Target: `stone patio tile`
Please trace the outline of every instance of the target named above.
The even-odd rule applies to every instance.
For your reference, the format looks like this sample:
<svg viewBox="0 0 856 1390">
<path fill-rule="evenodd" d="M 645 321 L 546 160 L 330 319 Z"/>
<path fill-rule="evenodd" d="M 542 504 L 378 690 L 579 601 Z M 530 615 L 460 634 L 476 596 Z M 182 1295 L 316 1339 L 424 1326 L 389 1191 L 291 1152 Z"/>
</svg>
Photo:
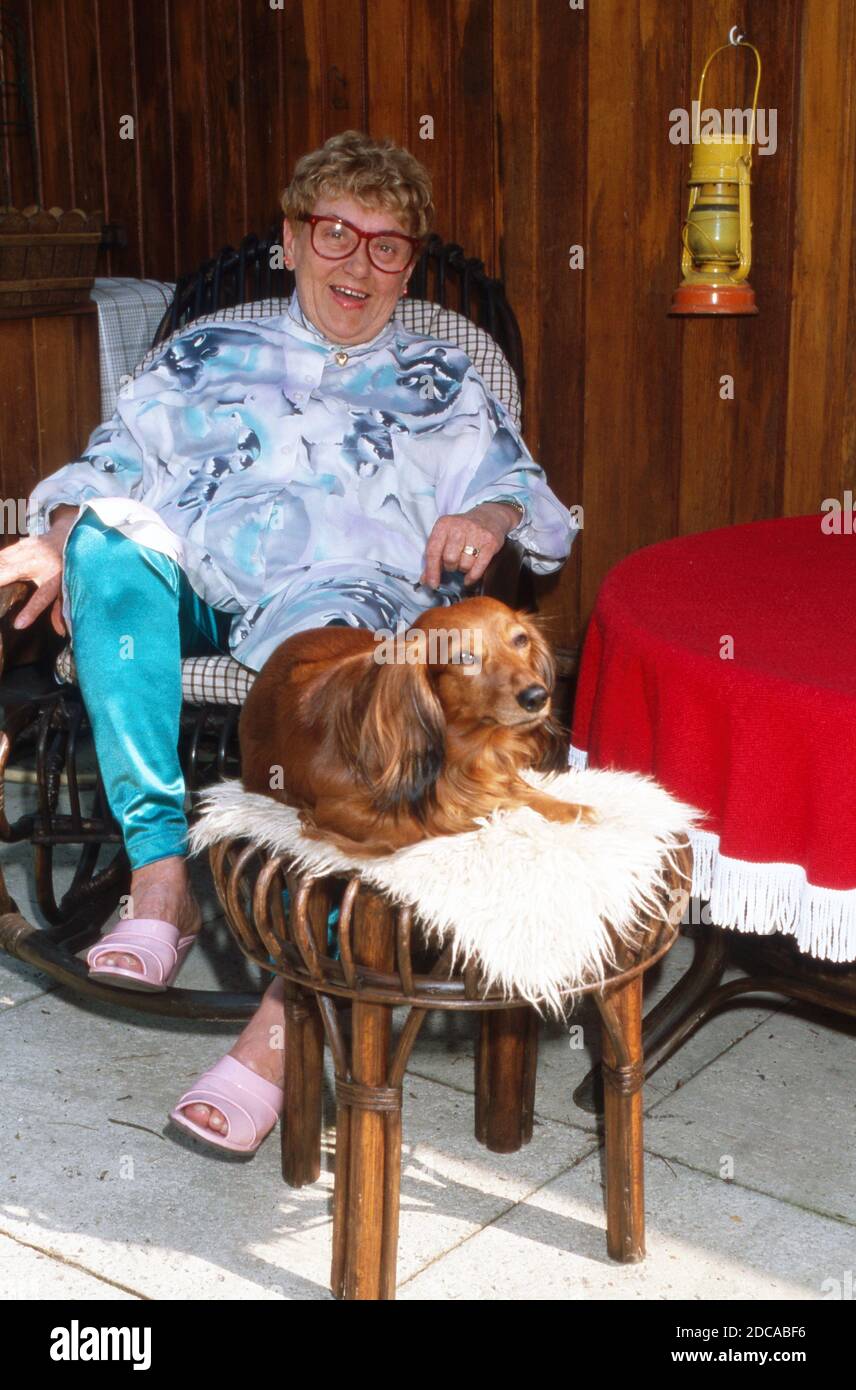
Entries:
<svg viewBox="0 0 856 1390">
<path fill-rule="evenodd" d="M 136 1301 L 135 1294 L 104 1281 L 40 1250 L 36 1250 L 8 1237 L 0 1235 L 0 1297 L 4 1300 L 27 1300 Z"/>
<path fill-rule="evenodd" d="M 295 1192 L 281 1182 L 277 1139 L 273 1135 L 252 1160 L 219 1154 L 167 1125 L 167 1111 L 193 1079 L 227 1049 L 236 1030 L 217 1025 L 163 1023 L 104 1006 L 71 1002 L 64 991 L 9 1009 L 0 1021 L 4 1056 L 14 1061 L 7 1069 L 0 1149 L 4 1155 L 0 1228 L 152 1298 L 328 1298 L 330 1250 L 331 1136 L 326 1137 L 325 1167 L 320 1183 Z M 547 1121 L 537 1125 L 533 1142 L 514 1156 L 491 1155 L 474 1141 L 472 1099 L 431 1081 L 407 1079 L 405 1097 L 400 1270 L 403 1278 L 435 1259 L 580 1157 L 590 1145 L 588 1137 Z"/>
<path fill-rule="evenodd" d="M 856 1095 L 853 1084 L 856 1020 L 813 1012 L 801 1016 L 789 1008 L 775 1014 L 679 1088 L 653 1105 L 646 1116 L 646 1145 L 653 1150 L 717 1177 L 730 1161 L 736 1182 L 803 1208 L 856 1225 Z M 852 1251 L 856 1251 L 856 1234 L 851 1230 Z"/>
<path fill-rule="evenodd" d="M 607 1257 L 600 1154 L 593 1154 L 519 1203 L 514 1209 L 403 1284 L 397 1297 L 408 1300 L 738 1300 L 767 1299 L 793 1301 L 822 1299 L 825 1279 L 841 1279 L 853 1263 L 853 1231 L 843 1224 L 652 1156 L 646 1158 L 647 1258 L 637 1265 L 620 1265 Z"/>
</svg>

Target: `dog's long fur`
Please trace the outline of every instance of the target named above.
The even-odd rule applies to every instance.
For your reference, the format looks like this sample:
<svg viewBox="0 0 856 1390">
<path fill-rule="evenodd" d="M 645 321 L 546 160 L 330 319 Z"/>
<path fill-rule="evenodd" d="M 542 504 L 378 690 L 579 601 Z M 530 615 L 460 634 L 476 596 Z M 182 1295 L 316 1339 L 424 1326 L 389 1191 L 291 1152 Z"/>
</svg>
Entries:
<svg viewBox="0 0 856 1390">
<path fill-rule="evenodd" d="M 426 610 L 413 626 L 424 634 L 426 653 L 428 631 L 446 629 L 451 642 L 452 660 L 378 664 L 376 635 L 366 630 L 338 627 L 315 629 L 288 638 L 270 657 L 250 691 L 239 722 L 243 784 L 248 791 L 267 794 L 300 809 L 304 832 L 360 854 L 382 855 L 425 838 L 476 829 L 477 817 L 527 804 L 554 822 L 591 818 L 587 808 L 570 805 L 533 789 L 517 774 L 524 768 L 552 771 L 567 770 L 567 739 L 552 717 L 549 699 L 537 714 L 529 714 L 516 697 L 532 686 L 553 690 L 556 664 L 534 620 L 490 598 L 472 598 L 452 607 Z M 454 633 L 481 633 L 481 666 L 475 671 L 460 663 Z"/>
</svg>

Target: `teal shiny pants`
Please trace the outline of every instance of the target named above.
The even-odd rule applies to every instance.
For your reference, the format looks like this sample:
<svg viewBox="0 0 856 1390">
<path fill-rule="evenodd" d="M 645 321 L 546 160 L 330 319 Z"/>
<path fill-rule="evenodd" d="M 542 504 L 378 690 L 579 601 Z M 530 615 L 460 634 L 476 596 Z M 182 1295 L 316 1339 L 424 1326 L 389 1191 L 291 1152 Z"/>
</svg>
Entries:
<svg viewBox="0 0 856 1390">
<path fill-rule="evenodd" d="M 93 731 L 96 754 L 110 808 L 120 826 L 132 870 L 165 857 L 187 853 L 186 789 L 178 755 L 179 720 L 182 701 L 181 657 L 217 653 L 227 654 L 232 615 L 211 608 L 194 592 L 179 565 L 167 556 L 138 544 L 104 523 L 88 508 L 75 525 L 65 546 L 65 573 L 70 606 L 74 655 L 80 689 Z"/>
</svg>

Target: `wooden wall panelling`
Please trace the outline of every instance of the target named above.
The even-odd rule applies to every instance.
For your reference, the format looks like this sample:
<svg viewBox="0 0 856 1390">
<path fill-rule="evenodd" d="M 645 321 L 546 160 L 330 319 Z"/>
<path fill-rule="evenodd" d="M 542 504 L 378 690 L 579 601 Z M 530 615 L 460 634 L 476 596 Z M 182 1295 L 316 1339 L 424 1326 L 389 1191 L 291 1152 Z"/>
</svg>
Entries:
<svg viewBox="0 0 856 1390">
<path fill-rule="evenodd" d="M 853 87 L 856 70 L 856 10 L 850 0 L 806 0 L 802 8 L 800 106 L 798 116 L 799 140 L 797 152 L 793 275 L 791 283 L 791 331 L 787 386 L 787 470 L 784 495 L 784 512 L 794 515 L 816 509 L 824 499 L 856 485 L 854 457 L 856 403 L 853 370 L 856 353 L 856 268 L 856 98 Z"/>
<path fill-rule="evenodd" d="M 454 189 L 456 168 L 467 156 L 465 126 L 457 118 L 452 103 L 453 73 L 451 7 L 448 2 L 426 5 L 417 0 L 407 0 L 401 7 L 406 16 L 411 58 L 408 64 L 409 99 L 404 121 L 398 137 L 428 169 L 431 174 L 437 231 L 448 241 L 460 240 L 462 233 L 457 220 Z M 420 139 L 420 120 L 421 116 L 432 116 L 434 123 L 434 139 Z M 490 172 L 489 147 L 478 152 L 478 160 L 482 162 L 482 189 Z M 467 244 L 468 254 L 479 254 L 478 250 Z"/>
<path fill-rule="evenodd" d="M 531 452 L 539 457 L 541 412 L 540 361 L 542 346 L 539 317 L 541 259 L 537 235 L 533 239 L 533 219 L 538 217 L 537 135 L 540 116 L 536 75 L 536 54 L 541 37 L 533 22 L 532 4 L 521 5 L 518 0 L 496 0 L 493 9 L 493 51 L 495 131 L 495 173 L 494 200 L 498 269 L 519 321 L 524 342 L 527 374 L 526 435 Z"/>
<path fill-rule="evenodd" d="M 242 35 L 244 83 L 244 142 L 243 162 L 245 171 L 246 223 L 234 234 L 239 237 L 251 229 L 264 234 L 271 218 L 279 214 L 281 195 L 291 171 L 287 166 L 286 145 L 287 141 L 284 81 L 284 55 L 286 20 L 286 10 L 273 10 L 268 6 L 253 5 L 245 8 L 242 14 Z"/>
<path fill-rule="evenodd" d="M 105 142 L 109 169 L 117 171 L 123 191 L 132 177 L 136 183 L 110 202 L 112 220 L 125 223 L 129 242 L 128 251 L 112 253 L 112 273 L 173 281 L 188 266 L 179 262 L 177 185 L 187 179 L 179 153 L 175 121 L 176 95 L 173 84 L 170 12 L 172 0 L 151 0 L 143 7 L 128 0 L 132 38 L 133 88 L 137 113 L 135 141 L 119 140 L 119 116 L 128 112 L 132 91 L 130 72 L 105 110 Z M 105 29 L 112 22 L 105 12 Z M 122 62 L 122 55 L 116 51 L 116 62 Z"/>
<path fill-rule="evenodd" d="M 0 482 L 3 498 L 27 498 L 38 480 L 57 470 L 80 452 L 100 417 L 100 392 L 98 362 L 97 314 L 94 305 L 81 312 L 0 320 L 0 361 L 15 363 L 15 371 L 0 370 Z"/>
<path fill-rule="evenodd" d="M 593 248 L 586 244 L 587 67 L 588 13 L 541 2 L 537 12 L 541 38 L 537 49 L 536 94 L 538 113 L 536 160 L 539 193 L 529 238 L 538 249 L 538 332 L 541 342 L 540 371 L 542 401 L 538 455 L 558 496 L 569 507 L 583 503 L 584 408 L 586 384 L 585 320 L 587 274 Z M 571 561 L 559 575 L 537 581 L 538 608 L 550 617 L 550 634 L 560 646 L 574 646 L 579 636 L 579 587 L 586 536 L 585 527 L 574 543 Z M 570 269 L 570 246 L 583 245 L 586 269 Z"/>
<path fill-rule="evenodd" d="M 0 487 L 3 499 L 19 496 L 21 489 L 20 477 L 36 474 L 39 466 L 39 444 L 37 424 L 35 368 L 34 364 L 32 319 L 0 319 L 0 361 L 6 369 L 0 370 Z M 14 537 L 0 536 L 0 541 L 6 542 Z M 7 370 L 10 363 L 14 363 L 14 371 Z"/>
<path fill-rule="evenodd" d="M 21 207 L 40 201 L 39 191 L 40 179 L 37 145 L 39 129 L 36 125 L 36 150 L 28 135 L 16 134 L 3 143 L 3 172 L 0 184 L 0 202 L 12 191 L 11 203 Z M 33 67 L 29 9 L 24 0 L 7 0 L 3 7 L 20 25 L 19 31 L 24 50 L 24 70 L 31 92 L 33 85 Z M 22 74 L 12 71 L 12 57 L 4 51 L 0 56 L 0 66 L 9 56 L 9 68 L 0 72 L 0 78 L 7 80 L 18 80 Z M 15 110 L 4 113 L 3 119 L 23 116 L 23 108 L 20 103 L 14 103 Z"/>
<path fill-rule="evenodd" d="M 366 0 L 325 0 L 322 9 L 323 128 L 322 139 L 346 129 L 365 129 L 367 117 L 366 48 Z"/>
<path fill-rule="evenodd" d="M 680 413 L 681 431 L 679 450 L 680 490 L 677 530 L 686 533 L 729 524 L 733 511 L 734 469 L 741 468 L 736 453 L 741 418 L 751 407 L 751 389 L 747 374 L 751 356 L 757 334 L 757 320 L 701 317 L 697 320 L 675 319 L 678 349 L 673 369 L 678 384 L 673 401 Z M 717 0 L 695 0 L 690 11 L 686 46 L 675 69 L 672 106 L 689 109 L 697 96 L 702 65 L 728 33 L 725 6 Z M 752 55 L 725 52 L 714 59 L 706 79 L 703 96 L 705 108 L 733 106 L 738 95 L 742 106 Z M 681 281 L 679 231 L 687 210 L 691 146 L 670 146 L 673 168 L 680 169 L 680 205 L 670 245 L 673 288 Z M 735 400 L 720 399 L 720 378 L 725 372 L 735 379 Z"/>
<path fill-rule="evenodd" d="M 213 41 L 206 25 L 206 0 L 181 0 L 181 4 L 170 3 L 168 11 L 172 60 L 172 88 L 174 95 L 174 153 L 176 172 L 176 214 L 178 267 L 182 271 L 191 269 L 215 253 L 211 177 L 211 152 L 208 101 L 208 45 Z M 155 190 L 145 189 L 144 196 L 150 198 Z"/>
<path fill-rule="evenodd" d="M 73 165 L 72 204 L 89 212 L 104 207 L 103 158 L 101 115 L 102 74 L 99 63 L 96 17 L 96 7 L 91 0 L 60 0 L 51 7 L 55 13 L 63 10 L 66 49 L 67 103 Z"/>
<path fill-rule="evenodd" d="M 445 143 L 452 152 L 450 201 L 455 237 L 468 253 L 484 260 L 488 273 L 496 276 L 498 264 L 494 234 L 495 154 L 494 130 L 495 126 L 492 25 L 492 0 L 450 0 L 450 35 L 451 63 L 448 126 L 444 136 Z M 435 125 L 435 145 L 438 138 Z"/>
<path fill-rule="evenodd" d="M 666 9 L 654 0 L 640 0 L 640 4 L 589 8 L 588 207 L 586 294 L 586 382 L 584 481 L 585 532 L 583 537 L 581 599 L 583 619 L 589 614 L 600 581 L 609 568 L 630 551 L 674 533 L 677 510 L 680 409 L 675 399 L 679 345 L 678 327 L 666 315 L 675 278 L 677 177 L 675 147 L 668 142 L 668 112 L 675 104 L 675 67 L 683 45 L 683 15 L 680 7 Z"/>
<path fill-rule="evenodd" d="M 742 26 L 761 52 L 763 64 L 759 106 L 777 111 L 777 146 L 775 155 L 754 155 L 752 168 L 753 266 L 749 279 L 755 290 L 760 313 L 743 332 L 742 392 L 739 400 L 734 455 L 732 506 L 729 522 L 737 523 L 781 515 L 784 485 L 786 436 L 786 396 L 783 369 L 788 358 L 790 329 L 790 284 L 792 279 L 794 208 L 794 137 L 798 75 L 799 27 L 802 0 L 779 0 L 774 8 L 760 0 L 749 0 L 741 16 Z M 751 104 L 754 63 L 746 61 L 745 107 Z M 724 9 L 723 20 L 732 12 Z"/>
<path fill-rule="evenodd" d="M 326 87 L 324 65 L 324 33 L 322 0 L 305 0 L 301 6 L 287 4 L 281 20 L 283 27 L 285 128 L 286 134 L 283 187 L 288 183 L 296 161 L 302 154 L 317 148 L 324 138 L 324 106 Z"/>
<path fill-rule="evenodd" d="M 754 155 L 751 200 L 753 224 L 753 265 L 750 276 L 760 311 L 757 317 L 685 320 L 682 324 L 682 393 L 681 483 L 678 531 L 685 533 L 775 515 L 780 508 L 783 472 L 784 424 L 782 382 L 769 363 L 787 361 L 788 339 L 787 285 L 790 277 L 790 130 L 794 69 L 792 44 L 782 44 L 782 36 L 794 33 L 796 6 L 785 0 L 772 13 L 769 6 L 748 5 L 743 27 L 761 52 L 763 66 L 759 105 L 777 110 L 777 152 L 769 156 Z M 703 62 L 726 37 L 732 21 L 727 0 L 696 0 L 681 99 L 673 104 L 684 105 L 696 97 Z M 755 77 L 754 55 L 736 50 L 716 56 L 705 84 L 703 104 L 721 111 L 737 105 L 749 109 Z M 689 147 L 672 147 L 681 164 L 682 220 L 686 212 Z M 721 378 L 726 375 L 734 379 L 734 400 L 721 398 Z"/>
<path fill-rule="evenodd" d="M 135 33 L 135 11 L 130 0 L 93 0 L 101 83 L 99 104 L 100 118 L 101 192 L 95 206 L 103 208 L 106 222 L 121 222 L 129 246 L 109 252 L 100 275 L 146 275 L 146 258 L 154 255 L 161 265 L 170 265 L 175 256 L 171 166 L 172 136 L 168 103 L 164 98 L 164 42 L 158 50 L 152 38 L 164 24 L 164 0 L 151 0 L 145 36 Z M 133 117 L 133 140 L 122 139 L 122 117 Z M 147 190 L 140 207 L 140 187 Z M 97 98 L 88 93 L 93 105 Z"/>
<path fill-rule="evenodd" d="M 212 237 L 210 244 L 212 253 L 226 244 L 237 245 L 248 229 L 246 188 L 245 101 L 242 42 L 243 36 L 242 14 L 249 8 L 228 0 L 207 0 L 205 11 L 206 41 L 206 99 L 209 139 Z M 259 163 L 264 163 L 264 153 L 258 150 L 256 157 Z"/>
<path fill-rule="evenodd" d="M 409 124 L 409 81 L 411 64 L 401 56 L 412 52 L 413 37 L 409 25 L 410 7 L 409 0 L 372 0 L 366 27 L 366 80 L 367 126 L 377 138 L 391 138 L 401 143 Z"/>
<path fill-rule="evenodd" d="M 71 315 L 37 317 L 32 320 L 32 338 L 35 373 L 35 399 L 38 405 L 38 457 L 29 461 L 31 466 L 21 477 L 27 495 L 39 478 L 48 475 L 78 455 L 85 445 L 93 428 L 100 422 L 100 384 L 98 366 L 97 313 L 93 305 L 91 312 Z"/>
<path fill-rule="evenodd" d="M 27 0 L 32 48 L 34 100 L 39 134 L 39 152 L 43 202 L 48 206 L 73 207 L 74 201 L 73 154 L 68 101 L 68 73 L 66 63 L 67 44 L 64 6 L 60 4 L 46 5 L 36 0 Z"/>
</svg>

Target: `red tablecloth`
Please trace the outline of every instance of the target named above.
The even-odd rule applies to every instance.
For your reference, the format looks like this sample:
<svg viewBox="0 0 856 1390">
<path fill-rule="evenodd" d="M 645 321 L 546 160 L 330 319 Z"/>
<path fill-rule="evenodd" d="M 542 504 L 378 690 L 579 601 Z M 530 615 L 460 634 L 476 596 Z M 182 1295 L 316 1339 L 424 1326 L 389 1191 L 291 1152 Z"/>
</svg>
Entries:
<svg viewBox="0 0 856 1390">
<path fill-rule="evenodd" d="M 706 820 L 695 838 L 695 894 L 708 900 L 713 922 L 754 932 L 793 932 L 803 950 L 830 960 L 856 960 L 856 535 L 823 533 L 820 515 L 737 526 L 659 544 L 635 553 L 611 571 L 602 585 L 584 646 L 574 718 L 572 761 L 651 774 L 674 794 L 704 811 Z"/>
</svg>

